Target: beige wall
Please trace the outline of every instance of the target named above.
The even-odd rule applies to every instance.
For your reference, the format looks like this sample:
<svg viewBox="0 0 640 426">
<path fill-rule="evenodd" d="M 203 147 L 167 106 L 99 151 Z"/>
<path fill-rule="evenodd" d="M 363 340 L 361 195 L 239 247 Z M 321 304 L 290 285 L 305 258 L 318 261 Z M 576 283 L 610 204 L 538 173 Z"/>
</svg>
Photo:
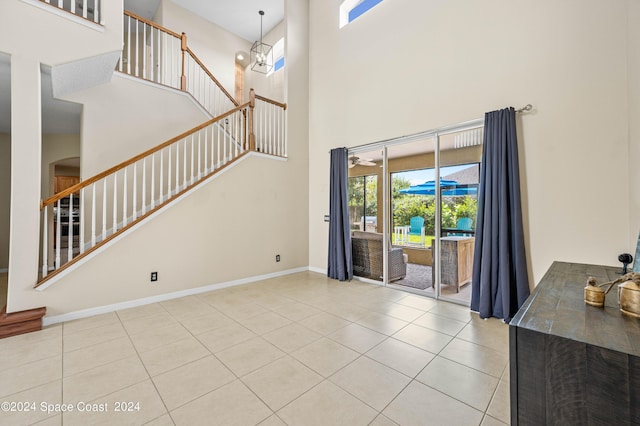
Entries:
<svg viewBox="0 0 640 426">
<path fill-rule="evenodd" d="M 308 6 L 306 0 L 286 0 L 287 13 L 293 19 L 286 27 L 287 35 L 296 41 L 289 44 L 286 87 L 289 104 L 287 126 L 289 160 L 281 161 L 251 156 L 143 225 L 41 292 L 27 286 L 13 287 L 14 311 L 47 305 L 49 316 L 274 272 L 308 266 L 308 234 L 308 163 Z M 202 121 L 201 112 L 185 102 L 186 97 L 114 76 L 112 83 L 77 93 L 72 101 L 84 103 L 82 126 L 82 173 L 84 177 L 131 156 L 156 139 L 161 141 Z M 159 272 L 159 281 L 153 285 L 148 281 L 151 270 Z M 281 262 L 275 263 L 275 254 L 281 254 Z"/>
<path fill-rule="evenodd" d="M 298 182 L 294 166 L 288 162 L 256 157 L 250 157 L 142 226 L 42 292 L 27 288 L 14 292 L 14 307 L 19 310 L 35 306 L 47 306 L 47 315 L 56 315 L 161 294 L 300 267 L 307 266 L 306 214 L 294 208 L 300 205 L 299 194 L 305 191 L 305 180 Z M 159 273 L 158 283 L 150 283 L 149 276 L 153 270 Z M 281 262 L 275 263 L 275 254 L 281 254 Z"/>
<path fill-rule="evenodd" d="M 9 237 L 10 215 L 11 176 L 11 136 L 8 134 L 0 133 L 0 269 L 5 269 L 8 267 L 9 253 Z"/>
<path fill-rule="evenodd" d="M 81 173 L 83 180 L 107 169 L 188 130 L 204 122 L 208 116 L 185 94 L 143 83 L 116 73 L 111 82 L 68 96 L 67 100 L 83 104 L 81 127 Z"/>
<path fill-rule="evenodd" d="M 616 265 L 618 253 L 629 250 L 628 165 L 622 158 L 629 148 L 629 119 L 627 113 L 627 1 L 594 2 L 545 0 L 536 2 L 497 0 L 482 2 L 403 0 L 383 2 L 344 29 L 338 29 L 338 0 L 311 0 L 310 58 L 310 159 L 310 240 L 310 266 L 326 268 L 327 228 L 321 217 L 328 212 L 328 149 L 340 146 L 353 146 L 480 118 L 486 111 L 532 103 L 535 111 L 519 117 L 522 183 L 527 249 L 533 282 L 537 282 L 554 260 Z"/>
<path fill-rule="evenodd" d="M 186 33 L 189 47 L 230 94 L 234 94 L 235 72 L 235 52 L 240 51 L 250 52 L 251 43 L 198 16 L 168 0 L 162 0 L 155 18 L 160 25 L 178 33 Z"/>
<path fill-rule="evenodd" d="M 81 18 L 76 18 L 75 22 L 50 12 L 56 8 L 46 6 L 37 1 L 31 2 L 42 6 L 38 7 L 21 0 L 3 0 L 0 16 L 0 51 L 21 56 L 32 57 L 48 65 L 56 65 L 119 50 L 122 46 L 123 3 L 121 0 L 100 2 L 102 17 L 105 26 L 100 30 L 78 24 Z M 33 31 L 35 29 L 46 29 L 46 30 Z"/>
<path fill-rule="evenodd" d="M 53 191 L 54 163 L 64 159 L 80 157 L 80 134 L 44 134 L 42 137 L 43 148 L 42 146 L 42 180 L 41 195 L 43 199 L 47 198 L 53 195 Z"/>
</svg>

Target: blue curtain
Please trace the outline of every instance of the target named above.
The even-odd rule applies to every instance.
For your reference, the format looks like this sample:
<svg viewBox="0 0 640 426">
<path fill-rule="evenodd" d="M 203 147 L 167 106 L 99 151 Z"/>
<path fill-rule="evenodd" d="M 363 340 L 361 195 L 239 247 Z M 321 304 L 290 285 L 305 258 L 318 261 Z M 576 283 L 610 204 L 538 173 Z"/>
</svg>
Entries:
<svg viewBox="0 0 640 426">
<path fill-rule="evenodd" d="M 530 294 L 523 232 L 515 112 L 512 107 L 502 110 L 486 113 L 484 127 L 484 145 L 481 165 L 472 285 L 471 310 L 479 312 L 481 318 L 498 317 L 508 323 Z"/>
<path fill-rule="evenodd" d="M 353 270 L 348 203 L 348 173 L 347 158 L 348 154 L 346 148 L 339 148 L 331 150 L 330 178 L 330 213 L 328 263 L 328 277 L 342 281 L 353 279 Z"/>
</svg>

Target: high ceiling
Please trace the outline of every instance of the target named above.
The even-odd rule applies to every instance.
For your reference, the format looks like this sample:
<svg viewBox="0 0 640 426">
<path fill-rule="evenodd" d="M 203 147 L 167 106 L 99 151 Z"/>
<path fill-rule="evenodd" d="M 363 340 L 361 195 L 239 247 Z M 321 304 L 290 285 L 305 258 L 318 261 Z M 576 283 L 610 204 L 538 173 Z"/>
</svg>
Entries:
<svg viewBox="0 0 640 426">
<path fill-rule="evenodd" d="M 265 11 L 263 22 L 263 34 L 267 33 L 284 19 L 284 0 L 170 0 L 174 3 L 229 31 L 251 42 L 260 38 L 260 23 L 259 10 Z M 42 129 L 44 133 L 80 133 L 80 123 L 81 105 L 53 99 L 51 91 L 51 81 L 50 70 L 44 68 L 42 76 L 42 98 L 43 118 Z M 0 55 L 0 133 L 10 133 L 10 56 Z M 153 19 L 160 4 L 160 0 L 124 0 L 124 8 L 148 19 Z"/>
<path fill-rule="evenodd" d="M 260 39 L 260 19 L 258 11 L 262 9 L 265 13 L 263 20 L 263 34 L 267 33 L 284 19 L 284 0 L 170 0 L 175 4 L 194 13 L 207 20 L 251 42 Z M 161 0 L 125 0 L 124 5 L 126 9 L 148 19 L 153 19 Z"/>
</svg>

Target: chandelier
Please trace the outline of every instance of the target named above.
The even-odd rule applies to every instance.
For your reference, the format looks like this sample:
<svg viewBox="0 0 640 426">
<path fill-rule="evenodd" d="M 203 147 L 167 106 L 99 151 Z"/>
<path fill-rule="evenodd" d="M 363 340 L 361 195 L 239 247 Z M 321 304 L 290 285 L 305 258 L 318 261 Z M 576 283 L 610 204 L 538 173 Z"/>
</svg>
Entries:
<svg viewBox="0 0 640 426">
<path fill-rule="evenodd" d="M 270 72 L 273 67 L 273 57 L 272 46 L 263 42 L 263 21 L 264 11 L 260 10 L 259 12 L 260 18 L 260 41 L 255 41 L 251 49 L 251 70 L 265 74 Z"/>
</svg>

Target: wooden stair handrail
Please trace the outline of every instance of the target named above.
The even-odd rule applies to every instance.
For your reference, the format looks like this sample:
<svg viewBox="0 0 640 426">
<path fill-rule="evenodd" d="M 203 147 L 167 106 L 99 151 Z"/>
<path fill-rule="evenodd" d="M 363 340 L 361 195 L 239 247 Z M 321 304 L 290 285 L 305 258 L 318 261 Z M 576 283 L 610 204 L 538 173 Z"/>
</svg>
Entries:
<svg viewBox="0 0 640 426">
<path fill-rule="evenodd" d="M 205 72 L 213 81 L 224 94 L 232 101 L 234 105 L 238 106 L 239 105 L 236 99 L 232 97 L 229 93 L 213 75 L 208 69 L 193 52 L 190 48 L 187 47 L 186 50 L 196 63 L 202 67 Z"/>
<path fill-rule="evenodd" d="M 94 246 L 87 249 L 73 258 L 73 259 L 51 272 L 44 277 L 38 280 L 34 287 L 35 289 L 47 281 L 61 273 L 83 258 L 87 257 L 93 252 L 97 250 L 102 246 L 147 218 L 187 192 L 201 184 L 212 176 L 227 168 L 248 154 L 247 150 L 222 166 L 212 171 L 208 174 L 204 176 L 199 180 L 187 186 L 164 201 L 158 204 L 154 207 L 127 224 L 116 232 L 110 235 L 105 239 L 99 242 Z"/>
<path fill-rule="evenodd" d="M 234 113 L 250 106 L 249 102 L 228 111 L 201 124 L 173 138 L 127 160 L 90 178 L 76 184 L 56 194 L 49 198 L 42 201 L 40 207 L 41 210 L 47 206 L 73 193 L 79 192 L 83 188 L 88 186 L 107 176 L 112 174 L 178 141 L 216 122 L 221 120 Z"/>
<path fill-rule="evenodd" d="M 169 34 L 175 37 L 180 39 L 182 37 L 181 34 L 179 34 L 171 30 L 161 26 L 156 23 L 153 22 L 136 14 L 126 10 L 124 10 L 124 14 L 142 22 L 155 28 L 159 30 Z"/>
<path fill-rule="evenodd" d="M 284 109 L 285 111 L 287 108 L 287 104 L 285 103 L 281 103 L 277 101 L 255 94 L 255 99 L 258 99 L 263 101 L 280 107 Z"/>
</svg>

